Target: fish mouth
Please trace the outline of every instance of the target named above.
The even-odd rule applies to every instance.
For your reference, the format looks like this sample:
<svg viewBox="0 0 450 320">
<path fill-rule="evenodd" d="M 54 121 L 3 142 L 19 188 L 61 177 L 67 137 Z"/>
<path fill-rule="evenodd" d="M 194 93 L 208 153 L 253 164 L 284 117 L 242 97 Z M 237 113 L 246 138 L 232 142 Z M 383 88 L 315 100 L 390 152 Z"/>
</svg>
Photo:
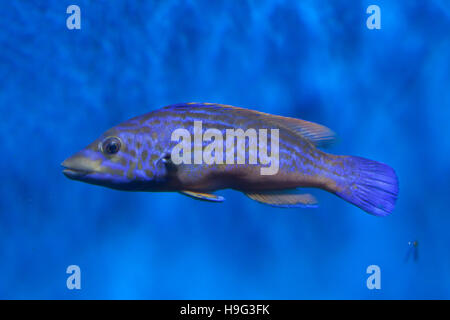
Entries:
<svg viewBox="0 0 450 320">
<path fill-rule="evenodd" d="M 64 168 L 63 171 L 62 171 L 65 176 L 69 178 L 80 178 L 89 174 L 91 171 L 82 170 L 78 169 L 70 168 Z"/>
<path fill-rule="evenodd" d="M 61 165 L 63 167 L 63 171 L 62 171 L 65 176 L 71 179 L 79 179 L 91 173 L 93 173 L 93 170 L 89 170 L 92 169 L 88 167 L 84 161 L 80 161 L 80 157 L 71 157 L 62 162 Z"/>
</svg>

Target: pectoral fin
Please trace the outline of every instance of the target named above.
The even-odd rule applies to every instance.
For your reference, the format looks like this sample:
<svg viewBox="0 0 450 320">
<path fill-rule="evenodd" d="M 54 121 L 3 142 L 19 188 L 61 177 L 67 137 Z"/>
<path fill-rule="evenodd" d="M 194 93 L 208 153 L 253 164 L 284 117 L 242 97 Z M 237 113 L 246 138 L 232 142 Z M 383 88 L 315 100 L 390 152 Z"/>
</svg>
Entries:
<svg viewBox="0 0 450 320">
<path fill-rule="evenodd" d="M 179 192 L 195 199 L 207 201 L 217 202 L 221 202 L 225 200 L 225 198 L 224 197 L 212 194 L 198 192 L 185 190 L 179 191 Z"/>
<path fill-rule="evenodd" d="M 315 197 L 310 194 L 306 194 L 292 193 L 291 190 L 279 190 L 281 191 L 258 192 L 252 192 L 244 193 L 251 199 L 259 202 L 265 204 L 277 207 L 284 207 L 288 208 L 293 207 L 317 207 L 318 202 Z"/>
</svg>

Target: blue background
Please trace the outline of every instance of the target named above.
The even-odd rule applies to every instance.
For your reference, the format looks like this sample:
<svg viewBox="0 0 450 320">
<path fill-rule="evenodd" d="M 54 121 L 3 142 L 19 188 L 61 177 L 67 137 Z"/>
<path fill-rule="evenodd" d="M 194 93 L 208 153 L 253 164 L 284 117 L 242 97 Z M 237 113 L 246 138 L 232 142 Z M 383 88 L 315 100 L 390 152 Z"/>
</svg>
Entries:
<svg viewBox="0 0 450 320">
<path fill-rule="evenodd" d="M 394 298 L 450 298 L 450 214 L 449 210 L 450 142 L 449 128 L 450 104 L 450 7 L 449 1 L 150 1 L 142 2 L 98 1 L 4 1 L 0 5 L 0 112 L 1 116 L 0 251 L 0 298 L 94 298 L 207 299 Z M 129 118 L 171 104 L 190 101 L 219 102 L 317 122 L 334 129 L 340 140 L 329 152 L 357 155 L 384 162 L 396 169 L 400 182 L 400 194 L 394 214 L 385 218 L 374 217 L 332 195 L 320 191 L 319 209 L 277 209 L 259 204 L 230 189 L 221 192 L 228 200 L 221 204 L 199 202 L 175 193 L 126 193 L 72 181 L 62 176 L 60 162 L 98 137 L 105 130 Z M 81 6 L 81 30 L 66 29 L 66 7 L 72 3 Z M 66 267 L 72 264 L 81 266 L 81 291 L 66 289 Z M 366 268 L 373 263 L 381 267 L 381 290 L 366 289 Z M 381 30 L 368 30 L 366 8 L 372 3 L 381 6 Z M 419 260 L 405 259 L 413 239 L 418 241 Z"/>
</svg>

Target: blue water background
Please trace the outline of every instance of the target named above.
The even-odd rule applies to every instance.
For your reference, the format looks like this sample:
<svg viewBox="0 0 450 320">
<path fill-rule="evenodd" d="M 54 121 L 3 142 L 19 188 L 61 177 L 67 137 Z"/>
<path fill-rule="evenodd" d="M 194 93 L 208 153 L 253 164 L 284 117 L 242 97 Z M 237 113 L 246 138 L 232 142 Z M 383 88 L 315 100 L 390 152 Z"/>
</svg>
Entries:
<svg viewBox="0 0 450 320">
<path fill-rule="evenodd" d="M 247 299 L 450 298 L 450 126 L 450 3 L 446 1 L 236 1 L 5 1 L 0 1 L 0 135 L 1 139 L 0 228 L 0 298 L 52 298 Z M 376 218 L 328 193 L 319 192 L 319 209 L 280 209 L 264 206 L 235 191 L 219 192 L 228 199 L 222 204 L 199 202 L 175 193 L 126 193 L 72 181 L 62 176 L 60 162 L 98 137 L 105 130 L 129 118 L 171 104 L 190 101 L 219 102 L 317 122 L 334 129 L 340 140 L 329 152 L 357 155 L 384 162 L 395 168 L 400 180 L 400 196 L 394 213 L 386 218 Z M 81 266 L 82 290 L 66 289 L 66 267 L 73 264 Z M 66 29 L 66 7 L 72 3 L 81 6 L 81 30 Z M 381 7 L 381 30 L 368 30 L 366 8 L 372 3 Z M 368 290 L 366 268 L 373 263 L 381 268 L 381 290 Z M 418 240 L 419 259 L 404 261 L 409 249 L 408 241 Z"/>
</svg>

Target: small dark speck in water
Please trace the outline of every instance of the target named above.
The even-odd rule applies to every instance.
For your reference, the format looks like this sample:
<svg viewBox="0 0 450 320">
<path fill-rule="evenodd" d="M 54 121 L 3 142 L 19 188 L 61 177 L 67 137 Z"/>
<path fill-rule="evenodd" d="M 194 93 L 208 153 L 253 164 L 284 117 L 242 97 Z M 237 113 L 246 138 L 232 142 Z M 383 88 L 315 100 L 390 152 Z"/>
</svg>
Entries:
<svg viewBox="0 0 450 320">
<path fill-rule="evenodd" d="M 418 246 L 419 244 L 417 240 L 413 240 L 415 241 L 409 241 L 408 244 L 408 250 L 405 258 L 405 262 L 407 262 L 410 260 L 417 262 L 418 260 Z"/>
</svg>

